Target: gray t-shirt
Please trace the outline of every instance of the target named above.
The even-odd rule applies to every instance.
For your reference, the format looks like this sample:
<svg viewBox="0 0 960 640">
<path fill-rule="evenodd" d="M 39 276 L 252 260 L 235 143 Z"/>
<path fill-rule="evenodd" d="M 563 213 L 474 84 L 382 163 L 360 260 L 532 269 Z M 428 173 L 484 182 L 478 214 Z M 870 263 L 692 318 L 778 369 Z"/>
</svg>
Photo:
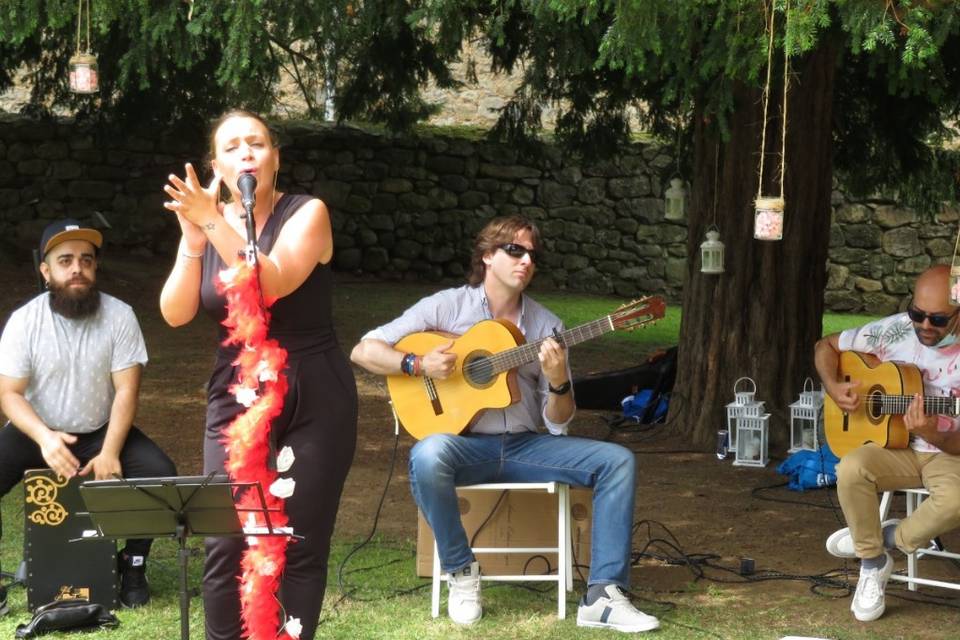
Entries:
<svg viewBox="0 0 960 640">
<path fill-rule="evenodd" d="M 145 365 L 148 359 L 143 337 L 132 307 L 101 291 L 101 304 L 97 313 L 82 319 L 68 319 L 52 311 L 49 302 L 49 293 L 39 295 L 12 313 L 0 338 L 0 375 L 29 380 L 24 396 L 41 420 L 51 429 L 72 433 L 90 433 L 108 422 L 115 393 L 111 374 L 138 365 Z"/>
<path fill-rule="evenodd" d="M 492 318 L 482 285 L 474 287 L 466 286 L 444 290 L 420 300 L 398 318 L 367 333 L 362 339 L 378 339 L 392 345 L 411 333 L 426 331 L 438 331 L 461 335 L 478 322 Z M 487 409 L 469 430 L 474 433 L 491 434 L 537 431 L 540 425 L 544 425 L 551 434 L 565 436 L 570 419 L 560 425 L 552 422 L 545 417 L 548 381 L 544 377 L 538 360 L 519 366 L 517 378 L 521 396 L 520 401 L 503 409 Z M 533 342 L 551 335 L 555 329 L 563 331 L 563 324 L 557 316 L 524 293 L 518 327 L 528 342 Z"/>
</svg>

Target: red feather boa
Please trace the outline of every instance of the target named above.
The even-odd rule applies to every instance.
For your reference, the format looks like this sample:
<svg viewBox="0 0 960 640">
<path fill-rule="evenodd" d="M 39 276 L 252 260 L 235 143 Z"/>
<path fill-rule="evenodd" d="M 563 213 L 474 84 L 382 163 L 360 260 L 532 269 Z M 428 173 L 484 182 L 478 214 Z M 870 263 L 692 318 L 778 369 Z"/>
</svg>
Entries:
<svg viewBox="0 0 960 640">
<path fill-rule="evenodd" d="M 275 340 L 267 338 L 270 316 L 267 309 L 275 300 L 262 301 L 257 268 L 240 260 L 237 266 L 219 273 L 218 288 L 227 298 L 227 317 L 222 324 L 229 329 L 224 345 L 238 345 L 241 351 L 233 364 L 239 366 L 238 380 L 229 389 L 248 408 L 235 419 L 225 431 L 224 443 L 228 454 L 226 468 L 230 478 L 236 482 L 260 483 L 263 488 L 273 527 L 288 525 L 284 509 L 284 499 L 271 494 L 269 489 L 279 475 L 268 467 L 270 427 L 272 420 L 280 414 L 287 389 L 287 380 L 284 372 L 288 354 Z M 299 631 L 281 629 L 280 604 L 276 595 L 285 565 L 288 538 L 284 536 L 251 538 L 241 562 L 240 593 L 244 633 L 251 640 L 291 640 L 299 636 Z M 261 513 L 257 513 L 255 524 L 245 510 L 260 508 L 259 494 L 249 490 L 239 499 L 238 508 L 246 525 L 267 526 Z"/>
</svg>

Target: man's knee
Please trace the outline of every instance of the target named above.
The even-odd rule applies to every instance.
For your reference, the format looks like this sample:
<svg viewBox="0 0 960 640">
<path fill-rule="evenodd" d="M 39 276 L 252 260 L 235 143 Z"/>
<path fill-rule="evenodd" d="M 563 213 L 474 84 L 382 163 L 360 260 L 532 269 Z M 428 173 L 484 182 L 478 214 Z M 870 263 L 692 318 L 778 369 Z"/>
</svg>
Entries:
<svg viewBox="0 0 960 640">
<path fill-rule="evenodd" d="M 611 478 L 619 482 L 633 482 L 636 474 L 636 461 L 635 454 L 625 447 L 608 442 L 608 446 L 604 449 L 603 453 L 606 463 L 611 470 Z"/>
<path fill-rule="evenodd" d="M 859 447 L 845 454 L 836 467 L 837 480 L 838 486 L 844 486 L 861 482 L 869 482 L 869 475 L 867 472 L 871 452 L 870 447 Z"/>
<path fill-rule="evenodd" d="M 460 437 L 447 434 L 433 434 L 418 442 L 412 449 L 410 455 L 410 472 L 419 474 L 433 475 L 438 471 L 449 466 L 448 456 L 455 438 Z"/>
</svg>

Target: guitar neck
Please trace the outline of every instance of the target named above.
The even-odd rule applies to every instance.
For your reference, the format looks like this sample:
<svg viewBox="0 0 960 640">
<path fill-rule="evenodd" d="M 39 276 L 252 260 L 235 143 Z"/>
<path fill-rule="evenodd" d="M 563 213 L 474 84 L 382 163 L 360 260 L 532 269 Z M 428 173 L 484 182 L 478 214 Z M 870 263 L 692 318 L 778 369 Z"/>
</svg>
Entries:
<svg viewBox="0 0 960 640">
<path fill-rule="evenodd" d="M 870 401 L 879 414 L 890 415 L 905 414 L 909 406 L 913 400 L 913 396 L 905 395 L 883 395 L 871 397 Z M 924 413 L 937 415 L 954 416 L 960 415 L 960 397 L 923 396 Z"/>
<path fill-rule="evenodd" d="M 537 341 L 525 344 L 496 354 L 490 357 L 490 361 L 496 374 L 524 365 L 537 359 L 544 338 Z M 568 347 L 587 341 L 614 330 L 616 328 L 610 315 L 598 319 L 559 333 L 562 344 Z"/>
</svg>

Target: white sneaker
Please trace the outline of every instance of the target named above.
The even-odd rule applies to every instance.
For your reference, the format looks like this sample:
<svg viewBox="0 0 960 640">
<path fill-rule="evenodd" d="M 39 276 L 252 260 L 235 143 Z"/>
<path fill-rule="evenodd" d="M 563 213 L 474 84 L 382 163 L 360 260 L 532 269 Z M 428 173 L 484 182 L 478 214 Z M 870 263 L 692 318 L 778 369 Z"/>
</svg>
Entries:
<svg viewBox="0 0 960 640">
<path fill-rule="evenodd" d="M 858 583 L 851 605 L 851 609 L 856 619 L 860 621 L 867 622 L 878 619 L 885 612 L 885 588 L 893 570 L 893 559 L 889 552 L 885 552 L 885 563 L 883 567 L 878 569 L 865 569 L 861 567 Z"/>
<path fill-rule="evenodd" d="M 470 566 L 458 572 L 449 574 L 448 585 L 448 614 L 455 623 L 463 625 L 471 625 L 481 618 L 482 612 L 480 571 L 478 562 L 474 561 Z"/>
<path fill-rule="evenodd" d="M 829 536 L 826 541 L 826 549 L 833 556 L 841 558 L 856 558 L 853 540 L 848 527 L 836 531 Z M 898 526 L 900 519 L 890 519 L 881 522 L 881 532 L 890 526 Z"/>
<path fill-rule="evenodd" d="M 585 605 L 585 599 L 581 600 L 577 614 L 577 625 L 583 627 L 608 628 L 623 632 L 642 632 L 659 628 L 659 620 L 636 609 L 622 590 L 617 585 L 608 585 L 603 589 L 607 595 L 599 598 L 591 605 Z"/>
</svg>

